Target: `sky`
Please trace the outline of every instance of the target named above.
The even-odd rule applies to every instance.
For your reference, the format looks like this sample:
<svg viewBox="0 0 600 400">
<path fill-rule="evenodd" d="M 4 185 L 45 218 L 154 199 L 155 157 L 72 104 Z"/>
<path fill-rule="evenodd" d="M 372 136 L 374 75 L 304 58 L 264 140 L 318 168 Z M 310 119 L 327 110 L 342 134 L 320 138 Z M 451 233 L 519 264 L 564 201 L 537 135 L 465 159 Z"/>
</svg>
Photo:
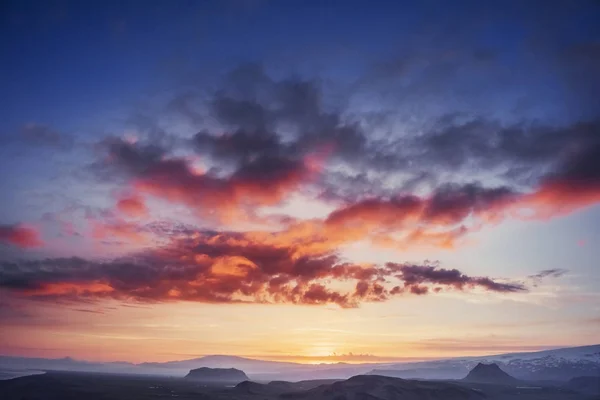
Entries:
<svg viewBox="0 0 600 400">
<path fill-rule="evenodd" d="M 3 1 L 0 10 L 0 283 L 0 354 L 33 357 L 68 357 L 98 361 L 168 361 L 219 353 L 298 362 L 372 362 L 505 353 L 600 343 L 600 66 L 600 4 L 596 1 L 249 1 L 51 1 Z"/>
</svg>

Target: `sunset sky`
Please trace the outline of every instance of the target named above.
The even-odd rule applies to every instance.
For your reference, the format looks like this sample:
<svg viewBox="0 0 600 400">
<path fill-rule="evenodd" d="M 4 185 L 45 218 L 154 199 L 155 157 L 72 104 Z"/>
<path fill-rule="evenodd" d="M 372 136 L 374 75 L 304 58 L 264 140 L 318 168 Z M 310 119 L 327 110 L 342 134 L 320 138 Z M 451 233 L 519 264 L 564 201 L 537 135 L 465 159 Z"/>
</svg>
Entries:
<svg viewBox="0 0 600 400">
<path fill-rule="evenodd" d="M 600 4 L 596 1 L 233 1 L 3 1 L 0 14 L 0 354 L 52 358 L 69 356 L 84 360 L 163 361 L 224 354 L 303 362 L 369 362 L 488 354 L 600 343 L 600 24 Z"/>
</svg>

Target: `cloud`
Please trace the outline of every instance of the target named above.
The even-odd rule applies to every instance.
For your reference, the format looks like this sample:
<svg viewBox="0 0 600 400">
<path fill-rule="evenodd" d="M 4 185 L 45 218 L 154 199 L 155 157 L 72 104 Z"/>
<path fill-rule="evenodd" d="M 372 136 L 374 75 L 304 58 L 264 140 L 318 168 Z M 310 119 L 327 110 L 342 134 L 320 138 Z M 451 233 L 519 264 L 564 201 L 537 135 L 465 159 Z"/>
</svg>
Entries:
<svg viewBox="0 0 600 400">
<path fill-rule="evenodd" d="M 406 194 L 368 198 L 347 203 L 334 211 L 327 217 L 325 224 L 332 230 L 352 229 L 380 243 L 395 246 L 410 244 L 428 243 L 441 247 L 454 247 L 457 241 L 469 232 L 477 230 L 484 224 L 495 224 L 507 218 L 526 220 L 538 220 L 567 215 L 600 202 L 600 165 L 596 165 L 600 157 L 600 147 L 591 147 L 581 152 L 577 151 L 551 173 L 542 178 L 540 185 L 527 192 L 521 192 L 508 186 L 502 186 L 487 188 L 478 183 L 440 185 L 427 196 L 418 196 Z M 397 235 L 404 235 L 399 240 Z"/>
<path fill-rule="evenodd" d="M 400 280 L 404 282 L 405 288 L 409 288 L 414 294 L 426 294 L 428 288 L 420 285 L 426 284 L 450 286 L 462 291 L 466 287 L 478 287 L 490 291 L 511 293 L 525 291 L 526 287 L 522 284 L 518 283 L 500 283 L 492 280 L 486 277 L 474 277 L 468 276 L 455 269 L 445 269 L 437 267 L 437 265 L 412 265 L 389 263 L 385 266 L 392 272 L 397 272 Z"/>
<path fill-rule="evenodd" d="M 143 244 L 148 242 L 148 238 L 141 227 L 133 223 L 118 219 L 114 219 L 112 220 L 101 221 L 95 220 L 91 220 L 90 223 L 92 227 L 92 237 L 97 240 L 105 241 L 109 240 L 120 239 L 125 240 L 129 243 Z"/>
<path fill-rule="evenodd" d="M 74 140 L 72 136 L 66 134 L 53 129 L 46 125 L 33 123 L 29 123 L 22 126 L 20 132 L 20 139 L 27 143 L 32 145 L 54 147 L 52 148 L 67 150 L 71 148 L 74 144 Z"/>
<path fill-rule="evenodd" d="M 332 149 L 332 162 L 368 168 L 376 166 L 380 168 L 386 163 L 379 161 L 379 150 L 375 151 L 379 144 L 369 141 L 362 124 L 357 120 L 345 117 L 341 108 L 326 104 L 324 86 L 316 79 L 302 79 L 298 77 L 290 77 L 278 80 L 268 76 L 260 65 L 246 64 L 234 69 L 228 74 L 220 89 L 208 95 L 209 99 L 204 106 L 214 121 L 215 128 L 202 130 L 193 136 L 192 143 L 199 155 L 209 157 L 215 164 L 229 168 L 240 169 L 251 160 L 272 157 L 289 160 L 298 160 L 326 147 Z"/>
<path fill-rule="evenodd" d="M 145 204 L 144 199 L 138 195 L 131 195 L 119 199 L 116 205 L 117 210 L 126 216 L 138 218 L 142 217 L 146 217 L 149 215 L 149 211 Z"/>
<path fill-rule="evenodd" d="M 191 97 L 172 104 L 172 111 L 186 114 L 188 119 L 200 124 L 208 115 L 214 124 L 205 126 L 187 140 L 175 141 L 159 129 L 154 136 L 132 140 L 108 138 L 98 146 L 100 158 L 93 167 L 102 178 L 126 185 L 129 195 L 118 200 L 115 215 L 92 221 L 92 236 L 103 241 L 112 237 L 146 245 L 154 238 L 174 238 L 173 245 L 106 262 L 49 260 L 48 271 L 56 271 L 61 278 L 51 275 L 38 281 L 34 273 L 25 276 L 32 286 L 27 295 L 130 299 L 150 301 L 185 300 L 207 302 L 276 302 L 306 304 L 335 303 L 347 308 L 365 302 L 386 301 L 394 295 L 433 295 L 442 290 L 483 290 L 507 294 L 526 290 L 524 284 L 466 275 L 458 270 L 440 268 L 436 265 L 355 265 L 339 258 L 338 247 L 366 239 L 377 245 L 398 248 L 424 245 L 451 248 L 485 224 L 495 224 L 507 218 L 538 219 L 564 215 L 600 202 L 599 121 L 550 126 L 524 122 L 508 124 L 451 112 L 413 134 L 378 135 L 371 120 L 359 111 L 340 110 L 327 104 L 324 88 L 318 81 L 296 78 L 272 79 L 258 66 L 244 66 L 231 72 L 221 89 L 212 93 L 203 112 L 193 109 L 201 98 Z M 154 197 L 187 207 L 204 220 L 222 222 L 256 220 L 263 207 L 281 205 L 297 192 L 329 202 L 336 207 L 324 220 L 281 218 L 282 231 L 199 232 L 187 226 L 171 227 L 155 223 L 143 227 L 122 217 L 149 217 L 145 199 Z M 480 178 L 496 177 L 494 187 L 475 182 L 465 183 L 464 176 Z M 136 279 L 115 272 L 116 265 L 137 272 Z M 79 269 L 63 276 L 64 264 L 78 263 Z M 204 167 L 196 166 L 198 156 Z M 34 270 L 42 264 L 29 264 Z"/>
<path fill-rule="evenodd" d="M 6 243 L 23 248 L 31 248 L 40 247 L 44 244 L 40 237 L 39 233 L 35 228 L 22 225 L 0 225 L 0 242 Z"/>
<path fill-rule="evenodd" d="M 310 181 L 319 173 L 323 160 L 327 155 L 327 149 L 317 150 L 301 159 L 282 158 L 275 155 L 265 155 L 244 161 L 231 173 L 224 175 L 211 171 L 206 172 L 195 169 L 187 158 L 167 157 L 164 149 L 157 146 L 138 143 L 129 143 L 123 140 L 113 139 L 106 148 L 108 152 L 102 166 L 102 171 L 115 170 L 129 178 L 130 183 L 137 192 L 147 194 L 173 202 L 184 204 L 199 214 L 229 219 L 243 217 L 247 208 L 251 207 L 278 204 L 304 184 Z"/>
<path fill-rule="evenodd" d="M 336 304 L 342 307 L 355 307 L 362 303 L 388 301 L 393 295 L 437 293 L 442 290 L 465 290 L 474 288 L 501 293 L 525 291 L 526 287 L 515 283 L 502 283 L 487 277 L 471 277 L 454 270 L 441 269 L 436 265 L 389 264 L 383 265 L 358 265 L 346 262 L 333 251 L 313 251 L 311 255 L 296 242 L 274 245 L 283 238 L 258 236 L 251 233 L 216 233 L 197 231 L 182 238 L 174 239 L 169 246 L 107 261 L 95 261 L 78 258 L 49 259 L 36 261 L 2 262 L 0 270 L 0 286 L 32 298 L 77 301 L 109 298 L 124 301 L 162 302 L 167 301 L 192 301 L 210 303 L 248 302 L 305 304 L 309 305 Z"/>
<path fill-rule="evenodd" d="M 548 270 L 543 270 L 536 274 L 530 275 L 527 277 L 532 281 L 533 286 L 537 286 L 546 278 L 558 278 L 568 273 L 568 270 L 562 269 L 546 269 Z"/>
<path fill-rule="evenodd" d="M 439 118 L 434 122 L 403 135 L 390 135 L 383 145 L 374 146 L 372 138 L 368 140 L 362 151 L 371 154 L 369 162 L 361 158 L 352 162 L 350 172 L 345 173 L 335 172 L 336 178 L 326 179 L 327 197 L 355 201 L 371 196 L 389 196 L 390 192 L 385 183 L 393 178 L 397 192 L 413 191 L 415 187 L 435 191 L 439 189 L 439 182 L 464 181 L 465 175 L 483 179 L 493 178 L 512 191 L 540 192 L 539 197 L 554 197 L 553 203 L 561 202 L 557 192 L 566 192 L 563 198 L 576 209 L 598 202 L 597 156 L 600 148 L 600 121 L 595 119 L 557 125 L 545 124 L 524 120 L 512 123 L 502 123 L 489 118 L 469 116 L 461 113 L 450 114 Z M 370 171 L 360 175 L 355 170 Z"/>
<path fill-rule="evenodd" d="M 540 184 L 527 191 L 508 186 L 485 187 L 476 182 L 463 184 L 449 183 L 437 186 L 427 195 L 418 196 L 404 193 L 379 195 L 377 188 L 368 198 L 345 201 L 322 223 L 316 223 L 330 235 L 327 241 L 340 244 L 368 238 L 374 243 L 389 247 L 404 248 L 413 244 L 452 248 L 468 233 L 477 230 L 484 224 L 495 224 L 507 218 L 530 219 L 543 219 L 567 214 L 600 201 L 600 186 L 595 163 L 598 148 L 593 141 L 596 126 L 592 124 L 568 132 L 582 140 L 578 146 L 570 146 L 571 150 L 560 157 L 560 162 L 540 179 Z M 154 196 L 175 203 L 184 204 L 199 215 L 223 222 L 257 221 L 257 209 L 263 206 L 279 205 L 293 194 L 310 187 L 323 189 L 322 195 L 331 188 L 322 186 L 320 176 L 328 174 L 328 163 L 331 152 L 337 152 L 336 147 L 317 148 L 299 158 L 287 152 L 276 137 L 255 142 L 244 133 L 212 138 L 213 154 L 219 154 L 222 160 L 233 160 L 234 169 L 227 172 L 220 170 L 198 170 L 188 158 L 169 156 L 166 149 L 156 145 L 112 139 L 108 144 L 104 170 L 116 169 L 119 174 L 127 177 L 138 198 L 142 194 Z M 522 150 L 513 142 L 505 147 L 517 154 Z"/>
<path fill-rule="evenodd" d="M 214 91 L 185 101 L 187 115 L 197 106 L 212 120 L 188 140 L 186 150 L 193 149 L 209 167 L 200 172 L 188 158 L 177 156 L 161 134 L 154 140 L 133 142 L 117 139 L 105 140 L 101 171 L 120 178 L 126 176 L 139 191 L 174 202 L 184 204 L 201 214 L 233 219 L 247 217 L 250 209 L 281 204 L 290 194 L 301 191 L 349 209 L 367 207 L 370 202 L 389 203 L 407 201 L 418 189 L 421 201 L 420 223 L 455 223 L 473 214 L 486 222 L 499 221 L 507 215 L 540 219 L 566 214 L 600 202 L 596 160 L 600 147 L 599 136 L 600 122 L 596 119 L 558 124 L 545 124 L 527 121 L 500 122 L 491 118 L 450 110 L 419 126 L 408 126 L 402 134 L 384 122 L 390 117 L 386 111 L 376 119 L 360 109 L 345 109 L 342 104 L 327 102 L 327 96 L 333 96 L 319 80 L 294 77 L 274 79 L 260 65 L 248 64 L 232 70 Z M 465 233 L 455 229 L 445 240 L 442 233 L 414 231 L 415 238 L 431 238 L 451 248 L 455 237 Z M 473 181 L 494 178 L 498 183 L 492 188 L 476 183 L 465 184 L 465 176 L 474 177 Z M 378 133 L 382 128 L 391 129 L 392 135 L 382 135 Z"/>
<path fill-rule="evenodd" d="M 411 195 L 404 195 L 387 198 L 373 198 L 346 205 L 334 211 L 327 217 L 325 224 L 331 230 L 347 231 L 351 229 L 382 244 L 389 243 L 393 245 L 428 244 L 443 247 L 453 247 L 457 241 L 470 230 L 465 225 L 469 218 L 482 221 L 495 221 L 502 217 L 506 207 L 513 203 L 518 196 L 508 188 L 502 187 L 486 189 L 478 184 L 468 184 L 466 185 L 443 185 L 428 197 L 419 197 Z M 402 238 L 391 239 L 391 233 L 397 238 L 399 234 L 403 234 Z M 470 224 L 476 226 L 474 222 Z"/>
<path fill-rule="evenodd" d="M 563 269 L 546 269 L 548 270 L 543 270 L 536 274 L 528 276 L 530 277 L 528 278 L 535 279 L 540 279 L 548 277 L 557 278 L 562 276 L 566 274 L 568 271 Z"/>
<path fill-rule="evenodd" d="M 361 151 L 360 144 L 366 140 L 363 134 L 358 127 L 343 120 L 339 112 L 333 109 L 326 109 L 323 103 L 323 89 L 317 80 L 294 77 L 277 80 L 268 76 L 261 66 L 254 64 L 244 64 L 229 72 L 218 90 L 207 94 L 208 100 L 203 104 L 197 104 L 198 109 L 204 107 L 207 113 L 214 121 L 215 128 L 204 129 L 193 136 L 192 143 L 199 154 L 209 156 L 215 161 L 225 163 L 243 163 L 255 157 L 273 156 L 285 158 L 294 158 L 311 152 L 325 144 L 333 144 L 344 153 L 352 148 L 356 151 Z"/>
</svg>

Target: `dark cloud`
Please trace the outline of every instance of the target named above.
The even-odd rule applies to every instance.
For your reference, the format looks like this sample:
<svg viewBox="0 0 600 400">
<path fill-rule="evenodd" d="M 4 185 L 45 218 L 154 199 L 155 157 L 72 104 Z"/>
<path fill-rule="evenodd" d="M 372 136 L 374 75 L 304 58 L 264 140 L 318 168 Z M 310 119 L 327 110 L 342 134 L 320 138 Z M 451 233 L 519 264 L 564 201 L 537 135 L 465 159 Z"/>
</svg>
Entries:
<svg viewBox="0 0 600 400">
<path fill-rule="evenodd" d="M 120 172 L 134 176 L 145 173 L 149 168 L 158 163 L 167 155 L 167 149 L 157 143 L 133 143 L 122 139 L 114 138 L 108 138 L 99 145 L 101 153 L 103 159 L 93 166 L 101 173 L 111 168 L 116 169 L 110 172 Z"/>
<path fill-rule="evenodd" d="M 501 207 L 514 200 L 515 194 L 512 190 L 506 187 L 490 188 L 485 188 L 478 184 L 469 184 L 465 185 L 445 185 L 438 188 L 430 198 L 424 212 L 424 219 L 427 221 L 449 224 L 462 222 L 467 217 L 474 214 L 488 213 L 493 211 L 496 207 Z"/>
<path fill-rule="evenodd" d="M 406 191 L 424 185 L 430 189 L 437 189 L 438 182 L 470 174 L 499 177 L 512 192 L 515 187 L 534 188 L 552 176 L 563 174 L 563 169 L 585 168 L 589 171 L 597 171 L 596 165 L 574 166 L 571 162 L 584 159 L 595 160 L 593 150 L 599 148 L 599 122 L 595 120 L 551 125 L 535 121 L 503 122 L 458 111 L 448 113 L 420 127 L 410 126 L 407 132 L 396 132 L 392 127 L 390 135 L 383 137 L 372 132 L 379 127 L 372 123 L 368 114 L 354 109 L 351 113 L 325 105 L 323 87 L 318 81 L 295 78 L 272 80 L 259 66 L 243 67 L 231 73 L 224 90 L 216 92 L 209 104 L 212 115 L 223 129 L 214 132 L 202 131 L 194 136 L 194 144 L 199 152 L 210 156 L 217 162 L 240 165 L 252 159 L 267 156 L 294 160 L 322 145 L 332 145 L 332 158 L 316 185 L 322 199 L 355 201 L 376 195 L 390 195 L 391 190 Z M 389 179 L 394 179 L 394 188 L 386 188 Z"/>
<path fill-rule="evenodd" d="M 245 162 L 254 157 L 274 156 L 292 158 L 300 157 L 324 145 L 332 145 L 335 149 L 335 155 L 343 160 L 353 157 L 357 160 L 369 156 L 364 151 L 368 142 L 360 125 L 345 120 L 339 111 L 324 105 L 322 86 L 317 81 L 294 78 L 275 80 L 267 76 L 260 66 L 241 66 L 229 74 L 223 89 L 215 92 L 208 105 L 210 113 L 221 127 L 215 132 L 203 131 L 195 135 L 193 141 L 199 153 L 210 155 L 218 161 L 235 162 Z"/>
<path fill-rule="evenodd" d="M 177 95 L 172 99 L 169 102 L 166 107 L 168 112 L 174 113 L 183 117 L 194 126 L 200 124 L 205 121 L 206 117 L 202 111 L 201 102 L 199 96 L 192 91 L 187 91 Z"/>
<path fill-rule="evenodd" d="M 494 221 L 504 218 L 507 209 L 519 199 L 519 195 L 504 187 L 492 188 L 485 188 L 478 184 L 455 185 L 447 184 L 438 189 L 428 197 L 422 197 L 407 195 L 380 198 L 376 197 L 360 201 L 343 206 L 332 212 L 325 221 L 325 225 L 331 230 L 336 231 L 352 230 L 361 232 L 366 237 L 380 234 L 395 233 L 404 234 L 404 238 L 389 243 L 398 247 L 414 244 L 430 244 L 443 247 L 453 247 L 456 241 L 470 230 L 469 225 L 475 229 L 478 223 L 484 221 Z M 389 238 L 379 236 L 382 245 Z"/>
<path fill-rule="evenodd" d="M 479 229 L 484 223 L 495 223 L 507 218 L 547 218 L 572 212 L 600 201 L 600 122 L 596 120 L 550 124 L 528 121 L 507 122 L 450 109 L 432 122 L 379 131 L 389 118 L 387 111 L 378 119 L 334 101 L 324 82 L 298 77 L 274 79 L 258 65 L 245 65 L 229 73 L 218 89 L 205 98 L 204 111 L 212 121 L 187 141 L 188 149 L 174 148 L 160 133 L 154 138 L 133 142 L 117 139 L 106 140 L 101 147 L 103 159 L 95 165 L 98 171 L 127 180 L 136 196 L 153 196 L 186 206 L 207 219 L 257 222 L 261 207 L 280 205 L 297 192 L 336 203 L 338 208 L 317 225 L 330 236 L 323 241 L 330 247 L 368 238 L 380 245 L 403 248 L 417 243 L 451 248 L 469 232 Z M 175 109 L 192 120 L 201 97 L 190 95 L 182 98 Z M 299 221 L 265 217 L 259 222 L 291 226 Z M 197 167 L 193 158 L 183 156 L 184 150 L 200 155 L 204 170 Z M 495 57 L 470 57 L 485 64 Z M 483 186 L 476 181 L 494 181 L 494 186 Z M 114 233 L 131 231 L 124 224 Z"/>
<path fill-rule="evenodd" d="M 504 292 L 518 292 L 525 291 L 526 287 L 522 284 L 518 283 L 500 283 L 486 277 L 474 277 L 468 276 L 455 269 L 448 269 L 440 268 L 436 265 L 412 265 L 389 263 L 386 265 L 389 270 L 399 274 L 398 278 L 404 282 L 406 288 L 409 288 L 414 294 L 423 294 L 427 293 L 427 287 L 421 286 L 424 284 L 451 286 L 462 291 L 465 287 L 479 287 L 489 291 Z"/>
<path fill-rule="evenodd" d="M 534 286 L 538 285 L 546 278 L 558 278 L 568 273 L 568 271 L 564 269 L 546 269 L 548 270 L 543 270 L 536 274 L 527 277 L 532 281 Z"/>
<path fill-rule="evenodd" d="M 451 172 L 456 173 L 486 173 L 501 177 L 508 185 L 523 184 L 534 186 L 550 174 L 561 173 L 562 164 L 579 159 L 582 152 L 598 147 L 598 141 L 600 137 L 600 122 L 596 120 L 584 123 L 579 122 L 562 126 L 541 125 L 540 123 L 521 123 L 508 125 L 484 119 L 465 118 L 458 115 L 452 115 L 441 119 L 433 128 L 421 135 L 407 141 L 404 155 L 413 167 L 425 168 L 435 174 Z"/>
<path fill-rule="evenodd" d="M 277 136 L 271 133 L 263 131 L 258 131 L 250 132 L 241 130 L 237 130 L 232 133 L 224 133 L 218 136 L 203 132 L 196 134 L 194 138 L 194 142 L 199 152 L 211 154 L 217 159 L 228 160 L 239 162 L 250 160 L 253 158 L 268 155 L 275 156 L 289 153 L 289 150 L 282 144 Z"/>
<path fill-rule="evenodd" d="M 562 276 L 568 272 L 567 270 L 561 269 L 546 269 L 548 270 L 543 270 L 536 274 L 528 276 L 530 277 L 528 278 L 537 279 L 541 279 L 546 277 L 550 277 L 557 278 Z"/>
<path fill-rule="evenodd" d="M 131 143 L 113 138 L 105 147 L 107 153 L 102 161 L 93 167 L 103 173 L 110 172 L 126 178 L 138 191 L 174 202 L 179 202 L 204 215 L 215 215 L 226 214 L 239 217 L 244 214 L 243 208 L 250 206 L 277 204 L 310 180 L 320 170 L 320 161 L 324 155 L 315 154 L 302 159 L 285 158 L 267 154 L 247 159 L 226 175 L 214 170 L 204 171 L 197 170 L 189 159 L 169 156 L 163 148 L 151 144 Z"/>
<path fill-rule="evenodd" d="M 241 66 L 228 73 L 217 89 L 202 96 L 192 96 L 188 91 L 177 101 L 185 103 L 183 114 L 204 112 L 212 121 L 190 139 L 192 147 L 198 154 L 211 162 L 211 175 L 244 177 L 265 175 L 264 183 L 270 183 L 268 175 L 274 177 L 287 176 L 290 170 L 302 165 L 311 154 L 327 148 L 330 154 L 319 175 L 303 188 L 321 199 L 339 202 L 358 202 L 369 197 L 387 197 L 423 189 L 437 193 L 448 192 L 448 182 L 463 181 L 465 176 L 483 179 L 495 178 L 503 186 L 507 197 L 513 192 L 535 191 L 540 186 L 560 178 L 573 182 L 579 180 L 588 185 L 592 174 L 599 170 L 596 164 L 600 136 L 598 119 L 553 124 L 523 119 L 500 122 L 489 115 L 480 115 L 449 108 L 441 115 L 432 115 L 425 123 L 401 125 L 392 117 L 398 109 L 380 110 L 378 118 L 372 119 L 372 112 L 350 109 L 336 98 L 334 89 L 318 80 L 298 77 L 273 78 L 259 65 L 250 64 Z M 164 144 L 164 132 L 157 139 L 133 144 L 115 140 L 106 143 L 116 165 L 138 177 L 153 166 L 175 159 L 172 149 Z M 457 63 L 464 58 L 453 56 Z M 454 80 L 451 74 L 444 79 Z"/>
</svg>

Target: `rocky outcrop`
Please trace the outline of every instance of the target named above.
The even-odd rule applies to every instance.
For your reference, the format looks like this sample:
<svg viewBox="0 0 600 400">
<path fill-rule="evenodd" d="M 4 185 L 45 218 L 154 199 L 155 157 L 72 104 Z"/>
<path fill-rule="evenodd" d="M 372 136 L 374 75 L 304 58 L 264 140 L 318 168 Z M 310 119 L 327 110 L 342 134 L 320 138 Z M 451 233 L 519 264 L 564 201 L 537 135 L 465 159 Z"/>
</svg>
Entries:
<svg viewBox="0 0 600 400">
<path fill-rule="evenodd" d="M 186 379 L 207 383 L 226 384 L 237 384 L 241 382 L 249 380 L 247 376 L 243 371 L 233 368 L 213 368 L 201 367 L 203 368 L 193 369 L 186 375 Z"/>
<path fill-rule="evenodd" d="M 505 372 L 496 364 L 487 364 L 479 363 L 473 368 L 463 380 L 468 382 L 506 385 L 516 384 L 520 381 Z"/>
<path fill-rule="evenodd" d="M 322 385 L 306 391 L 285 395 L 288 398 L 298 400 L 329 400 L 346 399 L 409 400 L 483 400 L 485 396 L 482 392 L 450 383 L 407 380 L 389 377 L 372 375 L 359 375 L 343 381 Z"/>
</svg>

